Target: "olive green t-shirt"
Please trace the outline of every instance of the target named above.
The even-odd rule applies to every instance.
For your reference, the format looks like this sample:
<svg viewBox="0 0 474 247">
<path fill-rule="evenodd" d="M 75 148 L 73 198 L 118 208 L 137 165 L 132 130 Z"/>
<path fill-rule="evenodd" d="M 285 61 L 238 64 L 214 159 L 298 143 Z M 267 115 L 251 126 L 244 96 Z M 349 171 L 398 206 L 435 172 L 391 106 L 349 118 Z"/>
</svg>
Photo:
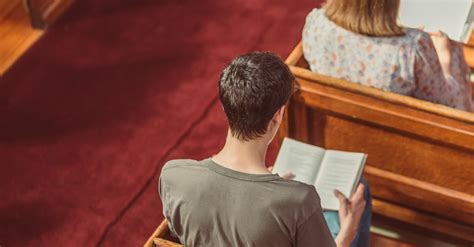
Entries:
<svg viewBox="0 0 474 247">
<path fill-rule="evenodd" d="M 209 159 L 201 161 L 189 160 L 171 160 L 163 167 L 160 178 L 159 187 L 160 196 L 163 204 L 163 212 L 169 224 L 171 232 L 175 234 L 185 246 L 257 246 L 261 247 L 278 246 L 336 246 L 323 216 L 319 197 L 314 187 L 295 181 L 284 179 L 275 174 L 260 175 L 243 173 L 223 167 Z"/>
</svg>

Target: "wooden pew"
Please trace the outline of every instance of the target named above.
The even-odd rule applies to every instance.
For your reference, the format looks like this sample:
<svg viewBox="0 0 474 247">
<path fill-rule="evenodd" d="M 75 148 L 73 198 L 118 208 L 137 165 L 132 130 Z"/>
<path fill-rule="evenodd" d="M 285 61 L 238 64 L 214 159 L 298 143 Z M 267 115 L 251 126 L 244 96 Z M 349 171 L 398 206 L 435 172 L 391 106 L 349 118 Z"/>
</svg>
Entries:
<svg viewBox="0 0 474 247">
<path fill-rule="evenodd" d="M 179 244 L 179 240 L 171 236 L 167 221 L 164 219 L 155 231 L 149 238 L 145 244 L 144 243 L 144 247 L 181 247 L 184 245 Z"/>
<path fill-rule="evenodd" d="M 471 45 L 464 45 L 463 48 L 464 53 L 466 60 L 467 63 L 470 67 L 472 70 L 474 67 L 474 44 L 469 44 Z"/>
<path fill-rule="evenodd" d="M 474 114 L 457 110 L 444 106 L 316 74 L 308 70 L 308 65 L 302 54 L 302 47 L 300 43 L 290 55 L 286 61 L 296 78 L 296 91 L 290 99 L 284 120 L 278 134 L 279 138 L 288 137 L 327 148 L 368 153 L 368 158 L 364 175 L 369 181 L 373 195 L 374 217 L 418 231 L 429 236 L 463 244 L 474 244 Z"/>
</svg>

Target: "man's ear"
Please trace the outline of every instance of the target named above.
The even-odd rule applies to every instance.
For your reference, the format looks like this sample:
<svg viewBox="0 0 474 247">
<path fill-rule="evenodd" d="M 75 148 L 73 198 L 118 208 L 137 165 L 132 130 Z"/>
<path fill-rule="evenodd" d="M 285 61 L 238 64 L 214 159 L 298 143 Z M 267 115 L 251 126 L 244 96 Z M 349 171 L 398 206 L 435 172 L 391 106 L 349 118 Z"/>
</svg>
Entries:
<svg viewBox="0 0 474 247">
<path fill-rule="evenodd" d="M 282 107 L 278 109 L 276 113 L 274 115 L 272 121 L 273 121 L 277 124 L 280 124 L 282 121 L 284 115 L 285 109 L 285 105 L 282 106 Z"/>
</svg>

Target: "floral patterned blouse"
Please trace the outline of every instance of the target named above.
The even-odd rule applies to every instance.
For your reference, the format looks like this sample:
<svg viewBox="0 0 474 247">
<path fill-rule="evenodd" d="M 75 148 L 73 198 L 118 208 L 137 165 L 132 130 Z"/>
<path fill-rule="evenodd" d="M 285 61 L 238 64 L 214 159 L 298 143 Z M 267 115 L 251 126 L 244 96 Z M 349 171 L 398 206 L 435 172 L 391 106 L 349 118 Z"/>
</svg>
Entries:
<svg viewBox="0 0 474 247">
<path fill-rule="evenodd" d="M 307 17 L 303 32 L 303 53 L 310 66 L 311 70 L 318 73 L 401 94 L 406 95 L 468 111 L 474 111 L 474 105 L 472 99 L 472 88 L 469 78 L 469 68 L 465 61 L 461 46 L 453 46 L 453 50 L 451 74 L 445 74 L 442 69 L 435 49 L 429 34 L 416 29 L 406 28 L 404 36 L 388 37 L 370 37 L 352 32 L 337 25 L 326 17 L 323 9 L 314 9 Z"/>
</svg>

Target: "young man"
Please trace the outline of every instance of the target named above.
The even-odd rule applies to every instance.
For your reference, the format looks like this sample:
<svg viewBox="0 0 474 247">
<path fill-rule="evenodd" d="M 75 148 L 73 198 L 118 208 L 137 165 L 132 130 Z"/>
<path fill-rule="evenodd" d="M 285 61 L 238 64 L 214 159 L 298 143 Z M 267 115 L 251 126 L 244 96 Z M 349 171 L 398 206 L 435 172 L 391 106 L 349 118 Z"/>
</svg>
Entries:
<svg viewBox="0 0 474 247">
<path fill-rule="evenodd" d="M 327 214 L 326 219 L 337 228 L 333 233 L 338 235 L 334 239 L 325 220 L 318 195 L 314 187 L 309 185 L 283 178 L 276 174 L 271 174 L 266 167 L 265 160 L 268 145 L 273 140 L 284 115 L 285 105 L 293 91 L 294 78 L 289 69 L 277 55 L 265 52 L 255 52 L 235 58 L 222 72 L 219 83 L 219 96 L 228 120 L 229 129 L 225 145 L 217 155 L 201 161 L 189 160 L 174 160 L 167 163 L 162 170 L 159 185 L 160 196 L 163 203 L 163 210 L 171 231 L 187 246 L 349 246 L 358 234 L 360 221 L 366 204 L 364 197 L 364 185 L 360 184 L 352 198 L 347 200 L 340 192 L 336 193 L 341 205 L 339 213 Z"/>
</svg>

